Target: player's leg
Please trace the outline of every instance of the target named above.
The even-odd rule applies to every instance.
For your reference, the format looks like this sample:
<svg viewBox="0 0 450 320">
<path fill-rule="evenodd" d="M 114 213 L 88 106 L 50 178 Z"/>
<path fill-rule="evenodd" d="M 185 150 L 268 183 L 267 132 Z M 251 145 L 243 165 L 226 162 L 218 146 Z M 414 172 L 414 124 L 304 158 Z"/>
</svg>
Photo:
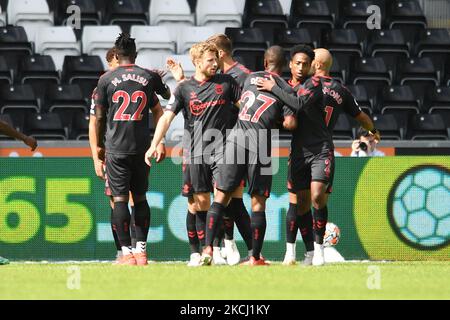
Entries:
<svg viewBox="0 0 450 320">
<path fill-rule="evenodd" d="M 247 174 L 249 185 L 248 191 L 251 196 L 252 215 L 251 216 L 251 224 L 253 247 L 253 251 L 252 256 L 249 261 L 243 263 L 246 265 L 267 265 L 266 261 L 261 257 L 261 253 L 264 241 L 267 223 L 266 218 L 266 201 L 270 194 L 272 183 L 272 175 L 271 164 L 263 164 L 259 163 L 257 154 L 250 152 L 247 168 Z"/>
<path fill-rule="evenodd" d="M 303 261 L 303 265 L 311 265 L 314 253 L 314 241 L 313 224 L 313 220 L 311 208 L 311 192 L 308 188 L 308 190 L 302 190 L 298 191 L 296 197 L 298 202 L 297 209 L 298 207 L 297 216 L 297 224 L 300 231 L 305 248 L 305 257 Z"/>
<path fill-rule="evenodd" d="M 111 210 L 110 217 L 110 223 L 115 245 L 117 250 L 115 263 L 119 263 L 122 257 L 122 251 L 120 243 L 116 232 L 113 227 L 112 220 L 113 222 L 113 217 L 114 201 L 112 197 L 111 190 L 109 186 L 108 177 L 106 173 L 106 167 L 107 166 L 103 165 L 103 169 L 105 173 L 105 187 L 104 191 L 105 195 L 109 198 L 109 202 Z"/>
<path fill-rule="evenodd" d="M 146 194 L 148 190 L 148 179 L 150 168 L 146 165 L 143 155 L 133 156 L 133 167 L 132 176 L 130 184 L 130 189 L 134 204 L 135 215 L 134 213 L 134 221 L 136 237 L 136 246 L 134 255 L 138 265 L 147 265 L 147 252 L 146 247 L 147 243 L 147 239 L 151 221 L 151 212 L 147 200 Z"/>
<path fill-rule="evenodd" d="M 133 250 L 137 249 L 136 248 L 136 239 L 135 220 L 135 210 L 133 197 L 131 192 L 129 192 L 129 204 L 131 215 L 130 225 L 130 229 L 131 241 Z"/>
<path fill-rule="evenodd" d="M 328 210 L 327 206 L 328 196 L 331 191 L 332 184 L 334 173 L 334 155 L 332 151 L 326 151 L 315 157 L 311 170 L 312 174 L 311 194 L 313 221 L 314 235 L 315 247 L 314 254 L 313 265 L 323 265 L 324 263 L 323 239 L 328 219 Z"/>
<path fill-rule="evenodd" d="M 128 207 L 131 173 L 131 161 L 127 156 L 121 155 L 114 155 L 107 153 L 106 156 L 106 169 L 110 188 L 114 203 L 112 219 L 113 230 L 116 232 L 120 243 L 123 256 L 119 263 L 122 264 L 135 265 L 136 261 L 133 255 L 132 251 L 130 229 L 130 223 L 131 217 Z"/>
<path fill-rule="evenodd" d="M 188 198 L 188 210 L 186 218 L 186 225 L 191 254 L 190 255 L 190 259 L 187 266 L 194 267 L 200 265 L 200 259 L 201 255 L 200 254 L 201 250 L 199 237 L 197 232 L 196 221 L 196 214 L 197 210 L 195 201 L 192 194 L 189 194 L 187 200 Z M 203 243 L 204 241 L 204 233 L 203 235 Z"/>
<path fill-rule="evenodd" d="M 310 167 L 305 157 L 298 157 L 289 159 L 288 176 L 289 206 L 286 218 L 286 253 L 283 262 L 284 265 L 292 265 L 296 263 L 296 249 L 297 229 L 303 230 L 302 236 L 306 246 L 307 242 L 304 237 L 306 227 L 303 225 L 299 215 L 311 215 L 310 208 L 310 192 L 309 192 L 311 177 Z M 309 244 L 305 250 L 308 252 L 309 248 Z M 312 235 L 312 223 L 310 227 Z M 314 243 L 310 243 L 312 248 Z"/>
<path fill-rule="evenodd" d="M 232 217 L 247 247 L 248 253 L 248 257 L 252 256 L 253 243 L 252 245 L 251 224 L 251 219 L 245 206 L 243 200 L 243 195 L 244 185 L 242 184 L 232 193 L 232 198 L 228 207 L 227 206 L 228 215 Z M 227 252 L 227 260 L 229 264 L 232 261 L 228 261 L 228 251 L 231 255 L 235 255 L 233 260 L 237 260 L 236 259 L 238 251 L 233 236 L 230 237 L 230 242 L 224 244 L 230 248 Z M 231 231 L 235 227 L 230 223 Z"/>
</svg>

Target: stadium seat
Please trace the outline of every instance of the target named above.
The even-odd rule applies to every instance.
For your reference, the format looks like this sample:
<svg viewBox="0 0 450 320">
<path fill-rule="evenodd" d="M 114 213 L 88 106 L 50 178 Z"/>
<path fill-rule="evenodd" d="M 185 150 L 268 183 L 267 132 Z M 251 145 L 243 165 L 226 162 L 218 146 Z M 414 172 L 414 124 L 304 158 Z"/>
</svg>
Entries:
<svg viewBox="0 0 450 320">
<path fill-rule="evenodd" d="M 119 26 L 87 26 L 83 28 L 82 41 L 82 53 L 90 55 L 97 55 L 101 58 L 105 71 L 107 68 L 107 63 L 105 57 L 106 53 L 114 44 L 117 38 L 122 31 Z"/>
<path fill-rule="evenodd" d="M 341 0 L 342 12 L 342 27 L 345 29 L 349 28 L 355 30 L 359 36 L 366 35 L 371 33 L 374 31 L 367 29 L 367 22 L 372 13 L 368 13 L 367 10 L 369 7 L 375 5 L 379 7 L 381 11 L 381 25 L 384 25 L 385 13 L 385 5 L 384 1 L 376 0 L 367 0 L 363 1 L 359 0 L 349 0 L 343 1 Z"/>
<path fill-rule="evenodd" d="M 161 0 L 157 1 L 150 1 L 149 11 L 150 13 L 150 25 L 166 25 L 172 33 L 172 37 L 175 38 L 179 29 L 185 26 L 195 26 L 195 18 L 190 9 L 189 5 L 186 0 Z"/>
<path fill-rule="evenodd" d="M 264 69 L 263 64 L 263 58 L 265 50 L 269 47 L 269 43 L 264 35 L 264 31 L 259 28 L 226 28 L 225 33 L 231 40 L 233 43 L 233 56 L 251 70 L 255 71 Z"/>
<path fill-rule="evenodd" d="M 96 87 L 99 77 L 104 73 L 104 66 L 99 56 L 93 56 L 84 55 L 80 56 L 66 56 L 64 62 L 62 76 L 63 82 L 69 84 L 78 84 L 82 91 L 84 97 L 89 100 L 92 94 L 93 89 Z"/>
<path fill-rule="evenodd" d="M 198 0 L 196 6 L 196 18 L 198 26 L 206 26 L 213 27 L 218 34 L 219 29 L 223 31 L 219 32 L 222 34 L 226 27 L 241 27 L 242 23 L 242 17 L 241 12 L 243 11 L 238 11 L 238 9 L 233 1 L 229 1 L 225 2 L 221 0 Z"/>
<path fill-rule="evenodd" d="M 15 85 L 11 86 L 7 85 L 2 85 L 0 88 L 0 93 L 2 104 L 1 103 L 0 113 L 10 115 L 14 122 L 17 127 L 24 128 L 25 115 L 29 113 L 38 113 L 40 110 L 40 106 L 33 90 L 32 86 L 28 85 Z"/>
<path fill-rule="evenodd" d="M 344 113 L 341 113 L 337 121 L 333 131 L 333 139 L 336 140 L 353 140 L 355 136 L 356 132 L 355 124 L 355 120 L 351 118 L 351 117 Z"/>
<path fill-rule="evenodd" d="M 369 115 L 373 114 L 373 98 L 369 97 L 369 95 L 364 85 L 350 85 L 346 88 L 350 91 L 357 102 L 359 106 L 363 111 Z"/>
<path fill-rule="evenodd" d="M 429 29 L 425 30 L 422 30 L 417 36 L 415 44 L 414 49 L 415 54 L 419 57 L 427 57 L 431 58 L 435 66 L 442 72 L 444 71 L 445 63 L 450 57 L 450 32 L 446 29 Z"/>
<path fill-rule="evenodd" d="M 437 87 L 432 90 L 428 90 L 425 95 L 424 104 L 424 111 L 430 113 L 434 113 L 444 111 L 448 114 L 450 120 L 450 87 L 446 86 Z"/>
<path fill-rule="evenodd" d="M 292 0 L 289 23 L 291 27 L 296 28 L 300 28 L 311 27 L 317 29 L 330 29 L 334 28 L 335 18 L 331 10 L 327 1 L 320 1 L 298 0 Z"/>
<path fill-rule="evenodd" d="M 348 69 L 346 64 L 342 63 L 342 66 L 339 59 L 335 58 L 334 60 L 333 58 L 333 63 L 330 70 L 330 75 L 334 78 L 338 80 L 343 84 L 346 84 L 348 79 Z"/>
<path fill-rule="evenodd" d="M 43 99 L 45 92 L 47 86 L 51 84 L 57 84 L 60 82 L 60 78 L 59 74 L 56 70 L 53 60 L 51 56 L 35 55 L 24 58 L 20 61 L 18 69 L 18 79 L 21 84 L 29 84 L 33 87 L 36 97 L 41 100 Z"/>
<path fill-rule="evenodd" d="M 274 32 L 274 39 L 273 44 L 278 45 L 282 47 L 286 50 L 290 50 L 294 46 L 298 44 L 305 44 L 309 45 L 314 48 L 318 48 L 318 43 L 317 39 L 314 39 L 308 29 L 290 28 L 292 29 L 279 29 Z"/>
<path fill-rule="evenodd" d="M 354 61 L 354 62 L 350 67 L 350 83 L 355 84 L 365 85 L 369 92 L 369 94 L 373 94 L 380 88 L 386 85 L 392 85 L 392 73 L 388 69 L 382 58 L 362 58 Z"/>
<path fill-rule="evenodd" d="M 288 28 L 288 23 L 287 18 L 284 14 L 282 6 L 278 0 L 267 0 L 263 1 L 259 0 L 247 0 L 246 5 L 244 11 L 244 21 L 243 23 L 245 27 L 257 27 L 272 30 L 278 28 Z"/>
<path fill-rule="evenodd" d="M 65 55 L 81 55 L 80 45 L 77 41 L 72 28 L 61 26 L 59 27 L 55 27 L 41 28 L 36 35 L 35 42 L 36 52 L 43 55 L 51 55 L 55 63 L 55 65 L 58 70 L 62 70 Z"/>
<path fill-rule="evenodd" d="M 392 114 L 396 115 L 398 120 L 402 120 L 401 121 L 400 125 L 407 125 L 404 123 L 411 115 L 420 113 L 420 102 L 416 95 L 411 87 L 407 86 L 393 86 L 389 87 L 384 87 L 381 91 L 381 95 L 378 99 L 378 101 L 381 101 L 381 110 L 380 110 L 382 114 Z"/>
<path fill-rule="evenodd" d="M 410 130 L 409 136 L 411 140 L 448 140 L 450 133 L 450 129 L 446 125 L 440 114 L 420 114 L 414 116 L 411 121 Z"/>
<path fill-rule="evenodd" d="M 64 127 L 58 114 L 52 113 L 42 113 L 40 114 L 28 114 L 25 119 L 25 133 L 39 140 L 67 140 L 67 133 Z"/>
<path fill-rule="evenodd" d="M 106 8 L 103 23 L 111 25 L 119 25 L 124 32 L 130 32 L 131 25 L 148 25 L 148 19 L 143 8 L 141 0 L 109 0 Z"/>
<path fill-rule="evenodd" d="M 167 57 L 176 53 L 176 40 L 171 38 L 171 34 L 169 30 L 166 26 L 133 26 L 131 29 L 131 36 L 136 39 L 136 45 L 138 53 L 136 64 L 149 69 L 159 68 L 163 68 L 165 64 L 165 60 Z"/>
<path fill-rule="evenodd" d="M 187 26 L 189 27 L 182 28 L 178 34 L 177 39 L 177 50 L 179 55 L 188 54 L 191 47 L 195 44 L 203 41 L 215 34 L 215 30 L 211 27 L 203 26 Z"/>
<path fill-rule="evenodd" d="M 75 84 L 70 85 L 64 84 L 52 84 L 47 87 L 46 91 L 45 100 L 45 104 L 41 106 L 43 112 L 47 112 L 67 111 L 76 109 L 87 113 L 86 101 L 83 96 L 83 94 L 79 86 Z"/>
<path fill-rule="evenodd" d="M 352 59 L 362 57 L 363 55 L 363 43 L 359 39 L 355 31 L 351 29 L 333 29 L 329 31 L 324 33 L 324 40 L 325 46 L 334 56 L 338 56 Z"/>
<path fill-rule="evenodd" d="M 429 58 L 413 58 L 399 63 L 397 74 L 397 80 L 400 85 L 404 85 L 406 84 L 414 87 L 414 89 L 419 91 L 424 88 L 424 86 L 439 86 L 439 76 L 437 71 L 431 59 Z"/>
<path fill-rule="evenodd" d="M 19 26 L 20 27 L 10 26 L 0 27 L 0 55 L 6 56 L 10 56 L 19 59 L 25 55 L 29 55 L 33 54 L 33 50 L 31 44 L 28 40 L 28 38 L 24 28 Z"/>
<path fill-rule="evenodd" d="M 421 30 L 427 28 L 427 23 L 426 18 L 420 5 L 417 0 L 392 0 L 389 5 L 387 9 L 388 13 L 388 19 L 387 24 L 390 29 L 401 29 L 409 41 L 413 41 L 416 34 Z"/>
<path fill-rule="evenodd" d="M 83 116 L 73 116 L 72 121 L 73 121 L 71 126 L 69 135 L 69 139 L 74 140 L 88 140 L 89 138 L 89 118 L 88 114 Z"/>
<path fill-rule="evenodd" d="M 383 140 L 403 140 L 405 135 L 405 128 L 400 126 L 396 119 L 394 115 L 390 114 L 378 114 L 373 116 L 373 121 L 375 126 L 381 133 Z"/>
<path fill-rule="evenodd" d="M 6 123 L 10 126 L 16 129 L 16 130 L 20 130 L 19 128 L 15 127 L 15 126 L 11 117 L 7 114 L 0 114 L 0 121 L 2 121 Z M 0 132 L 0 140 L 12 140 L 15 138 L 12 138 Z"/>
<path fill-rule="evenodd" d="M 409 58 L 410 54 L 410 50 L 409 46 L 400 30 L 376 30 L 370 33 L 370 35 L 367 40 L 366 47 L 366 52 L 368 56 L 377 57 L 382 57 L 389 67 L 393 66 L 394 63 L 399 59 L 404 59 Z"/>
<path fill-rule="evenodd" d="M 98 9 L 95 4 L 95 1 L 89 0 L 59 0 L 56 10 L 55 21 L 57 23 L 60 25 L 66 25 L 68 19 L 73 12 L 67 13 L 68 8 L 73 5 L 80 7 L 81 19 L 81 26 L 83 27 L 87 25 L 101 25 L 101 17 Z"/>
<path fill-rule="evenodd" d="M 29 39 L 34 39 L 36 33 L 40 27 L 53 26 L 54 22 L 53 13 L 50 12 L 48 4 L 46 0 L 15 0 L 13 1 L 9 1 L 7 10 L 8 22 L 10 24 L 18 26 L 23 26 Z"/>
<path fill-rule="evenodd" d="M 6 59 L 2 56 L 0 54 L 0 85 L 7 84 L 7 85 L 11 85 L 13 82 L 13 76 L 12 71 L 8 65 Z"/>
</svg>

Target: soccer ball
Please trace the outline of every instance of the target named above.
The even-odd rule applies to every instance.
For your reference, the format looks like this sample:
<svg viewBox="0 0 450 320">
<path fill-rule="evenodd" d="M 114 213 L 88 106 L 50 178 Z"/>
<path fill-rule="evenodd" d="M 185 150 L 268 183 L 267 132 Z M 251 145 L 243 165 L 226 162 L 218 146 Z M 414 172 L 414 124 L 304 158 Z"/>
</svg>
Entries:
<svg viewBox="0 0 450 320">
<path fill-rule="evenodd" d="M 336 245 L 339 242 L 340 238 L 340 230 L 338 226 L 333 223 L 329 222 L 328 222 L 326 226 L 325 234 L 324 235 L 324 239 L 323 243 L 325 247 L 328 247 Z"/>
<path fill-rule="evenodd" d="M 391 196 L 392 201 L 390 205 L 390 219 L 391 225 L 399 237 L 405 242 L 411 246 L 423 249 L 436 249 L 447 244 L 450 240 L 450 174 L 446 169 L 435 166 L 421 166 L 410 170 L 398 181 Z"/>
</svg>

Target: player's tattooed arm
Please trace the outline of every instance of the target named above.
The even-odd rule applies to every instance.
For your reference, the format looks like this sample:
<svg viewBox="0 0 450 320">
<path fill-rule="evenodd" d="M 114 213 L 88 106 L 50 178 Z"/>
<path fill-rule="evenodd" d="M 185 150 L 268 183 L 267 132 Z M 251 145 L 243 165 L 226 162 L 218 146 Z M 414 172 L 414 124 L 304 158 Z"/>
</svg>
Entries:
<svg viewBox="0 0 450 320">
<path fill-rule="evenodd" d="M 174 112 L 170 111 L 165 111 L 163 115 L 159 119 L 158 123 L 156 127 L 154 136 L 150 147 L 147 151 L 145 155 L 145 161 L 147 165 L 151 166 L 151 158 L 157 157 L 156 151 L 158 146 L 166 134 L 169 128 L 171 123 L 176 116 Z"/>
<path fill-rule="evenodd" d="M 0 132 L 12 138 L 23 141 L 25 144 L 31 148 L 31 151 L 34 151 L 37 147 L 37 142 L 34 137 L 27 136 L 13 128 L 5 122 L 0 120 Z"/>
</svg>

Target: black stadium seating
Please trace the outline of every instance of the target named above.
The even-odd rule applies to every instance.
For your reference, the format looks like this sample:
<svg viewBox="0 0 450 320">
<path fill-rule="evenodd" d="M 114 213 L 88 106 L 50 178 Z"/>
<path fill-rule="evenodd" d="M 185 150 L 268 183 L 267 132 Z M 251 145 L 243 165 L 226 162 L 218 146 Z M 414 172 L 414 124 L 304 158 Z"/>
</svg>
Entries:
<svg viewBox="0 0 450 320">
<path fill-rule="evenodd" d="M 167 30 L 168 37 L 164 53 L 155 44 L 156 38 L 143 39 L 151 44 L 141 48 L 139 64 L 148 62 L 148 67 L 162 67 L 163 54 L 184 54 L 178 49 L 180 29 L 188 25 L 195 25 L 227 34 L 233 40 L 233 57 L 253 71 L 262 70 L 264 52 L 270 45 L 279 45 L 283 47 L 288 58 L 291 47 L 297 44 L 308 44 L 315 48 L 324 47 L 330 50 L 333 56 L 331 75 L 348 87 L 364 112 L 372 116 L 384 139 L 394 140 L 447 139 L 450 122 L 450 29 L 435 28 L 435 21 L 429 23 L 419 0 L 233 0 L 225 2 L 235 4 L 242 22 L 232 23 L 221 29 L 216 25 L 199 21 L 201 0 L 186 0 L 179 22 L 177 14 L 153 24 L 152 15 L 158 14 L 149 0 L 47 0 L 54 27 L 66 25 L 72 12 L 67 12 L 67 6 L 76 5 L 81 9 L 81 29 L 75 30 L 76 42 L 70 31 L 63 34 L 73 37 L 65 42 L 48 36 L 38 39 L 26 24 L 14 25 L 7 9 L 14 1 L 0 0 L 0 117 L 21 130 L 44 139 L 87 139 L 87 129 L 92 92 L 106 67 L 104 53 L 111 45 L 116 36 L 117 29 L 104 36 L 108 39 L 102 43 L 102 37 L 89 37 L 85 27 L 119 25 L 122 31 L 129 31 L 133 25 L 156 25 Z M 337 123 L 335 134 L 336 139 L 353 139 L 357 126 L 353 119 L 341 115 Z M 377 5 L 381 12 L 381 30 L 367 30 L 368 6 Z M 291 75 L 287 65 L 282 74 L 287 80 Z M 162 10 L 162 16 L 168 13 Z"/>
</svg>

